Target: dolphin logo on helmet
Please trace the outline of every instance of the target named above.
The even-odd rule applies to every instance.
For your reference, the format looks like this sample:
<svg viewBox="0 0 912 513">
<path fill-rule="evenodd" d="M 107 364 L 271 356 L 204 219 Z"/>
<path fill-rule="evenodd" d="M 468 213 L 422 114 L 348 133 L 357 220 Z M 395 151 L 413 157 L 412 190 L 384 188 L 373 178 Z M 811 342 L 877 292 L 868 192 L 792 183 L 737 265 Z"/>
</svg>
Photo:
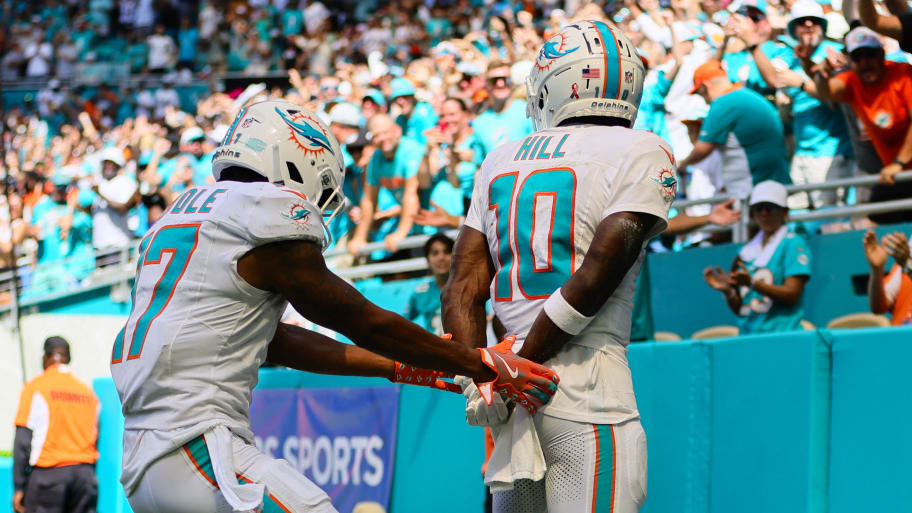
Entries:
<svg viewBox="0 0 912 513">
<path fill-rule="evenodd" d="M 295 134 L 305 139 L 312 144 L 328 151 L 332 154 L 334 153 L 329 140 L 325 135 L 308 124 L 297 122 L 288 117 L 286 113 L 276 107 L 275 111 L 280 115 L 283 120 Z"/>
<path fill-rule="evenodd" d="M 633 126 L 642 94 L 645 67 L 632 42 L 624 33 L 611 23 L 598 20 L 583 20 L 564 28 L 543 44 L 526 81 L 527 97 L 527 116 L 531 118 L 536 130 L 553 127 L 570 118 L 593 116 L 611 117 L 621 120 L 625 126 Z"/>
<path fill-rule="evenodd" d="M 562 52 L 559 49 L 563 42 L 559 43 L 555 41 L 549 41 L 545 42 L 541 51 L 542 55 L 547 59 L 556 59 L 567 55 L 577 50 L 579 46 L 567 50 Z"/>
</svg>

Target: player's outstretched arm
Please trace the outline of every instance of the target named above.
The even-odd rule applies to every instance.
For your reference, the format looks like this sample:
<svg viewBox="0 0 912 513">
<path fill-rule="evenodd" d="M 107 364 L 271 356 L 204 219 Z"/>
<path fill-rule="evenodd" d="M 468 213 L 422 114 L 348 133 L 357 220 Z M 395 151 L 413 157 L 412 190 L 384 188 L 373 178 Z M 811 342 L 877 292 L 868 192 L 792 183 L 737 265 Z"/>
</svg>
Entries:
<svg viewBox="0 0 912 513">
<path fill-rule="evenodd" d="M 485 303 L 490 295 L 489 287 L 494 275 L 493 265 L 488 250 L 487 242 L 484 234 L 469 227 L 464 227 L 460 232 L 454 245 L 452 259 L 452 268 L 448 282 L 441 296 L 443 330 L 452 334 L 454 338 L 472 347 L 485 347 L 486 339 L 485 330 L 486 326 Z"/>
<path fill-rule="evenodd" d="M 553 396 L 558 380 L 556 374 L 548 368 L 518 357 L 507 348 L 496 355 L 485 349 L 476 349 L 437 337 L 400 316 L 374 305 L 347 283 L 327 269 L 319 247 L 312 241 L 289 240 L 264 245 L 251 250 L 238 261 L 238 274 L 255 288 L 279 293 L 289 300 L 296 310 L 309 320 L 343 334 L 360 346 L 384 356 L 404 362 L 419 369 L 435 369 L 448 374 L 458 374 L 472 378 L 475 382 L 498 391 L 506 390 L 526 398 L 524 405 L 531 413 Z"/>
<path fill-rule="evenodd" d="M 316 332 L 289 324 L 279 323 L 276 333 L 269 345 L 266 358 L 268 362 L 300 370 L 322 374 L 374 377 L 386 378 L 395 383 L 404 383 L 424 386 L 461 393 L 461 388 L 454 383 L 441 381 L 439 377 L 448 377 L 437 371 L 414 368 L 379 355 L 358 346 L 340 342 Z"/>
<path fill-rule="evenodd" d="M 565 343 L 585 327 L 586 318 L 591 319 L 614 292 L 638 257 L 643 248 L 646 238 L 658 220 L 654 215 L 632 212 L 617 212 L 606 217 L 599 225 L 581 266 L 555 294 L 560 294 L 560 298 L 550 297 L 532 325 L 519 355 L 537 362 L 544 362 L 558 352 Z M 576 333 L 571 333 L 559 327 L 558 322 L 565 328 Z M 558 302 L 562 297 L 563 305 Z"/>
<path fill-rule="evenodd" d="M 441 339 L 402 317 L 375 305 L 362 296 L 356 289 L 330 271 L 326 266 L 318 245 L 309 241 L 290 240 L 263 245 L 252 250 L 238 261 L 238 272 L 248 283 L 262 290 L 277 292 L 289 300 L 296 310 L 309 320 L 346 336 L 358 345 L 388 358 L 398 360 L 420 368 L 436 369 L 447 373 L 465 375 L 481 381 L 491 380 L 495 375 L 480 359 L 478 352 L 462 344 L 455 344 Z"/>
<path fill-rule="evenodd" d="M 267 362 L 292 368 L 299 370 L 323 374 L 392 378 L 394 369 L 394 361 L 357 346 L 340 342 L 314 331 L 280 322 L 273 338 L 269 345 L 266 358 Z"/>
</svg>

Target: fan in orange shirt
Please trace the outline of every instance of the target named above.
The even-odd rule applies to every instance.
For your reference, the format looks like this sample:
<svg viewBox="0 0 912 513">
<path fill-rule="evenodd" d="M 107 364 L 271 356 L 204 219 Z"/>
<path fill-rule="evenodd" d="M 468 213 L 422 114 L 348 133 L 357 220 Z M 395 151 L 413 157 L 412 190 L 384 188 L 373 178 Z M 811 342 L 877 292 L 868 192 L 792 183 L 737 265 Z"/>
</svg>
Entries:
<svg viewBox="0 0 912 513">
<path fill-rule="evenodd" d="M 830 59 L 812 68 L 816 96 L 822 100 L 844 102 L 849 104 L 866 129 L 883 164 L 880 174 L 880 182 L 894 186 L 886 190 L 882 187 L 878 194 L 872 193 L 872 202 L 909 197 L 912 193 L 912 186 L 908 183 L 895 186 L 895 175 L 906 169 L 912 169 L 912 88 L 912 68 L 909 64 L 886 61 L 881 37 L 867 27 L 857 27 L 846 36 L 846 48 L 850 61 L 850 70 L 833 75 Z M 889 221 L 900 221 L 910 216 L 903 216 Z"/>
<path fill-rule="evenodd" d="M 909 242 L 905 235 L 900 232 L 895 232 L 885 235 L 879 245 L 874 232 L 869 230 L 863 240 L 865 254 L 870 266 L 870 275 L 868 289 L 871 312 L 881 314 L 891 310 L 893 326 L 912 323 L 912 278 L 908 275 L 912 271 Z M 895 263 L 889 274 L 884 278 L 884 267 L 888 256 L 893 256 Z"/>
</svg>

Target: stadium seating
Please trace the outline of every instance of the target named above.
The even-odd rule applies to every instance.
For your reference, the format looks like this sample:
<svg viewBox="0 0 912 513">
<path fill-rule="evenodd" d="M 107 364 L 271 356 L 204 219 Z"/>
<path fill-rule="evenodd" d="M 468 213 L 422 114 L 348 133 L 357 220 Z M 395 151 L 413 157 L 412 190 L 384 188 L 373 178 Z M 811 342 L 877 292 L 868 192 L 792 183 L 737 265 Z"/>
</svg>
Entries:
<svg viewBox="0 0 912 513">
<path fill-rule="evenodd" d="M 830 321 L 827 325 L 827 329 L 850 329 L 874 327 L 885 327 L 890 326 L 890 321 L 885 316 L 864 312 L 845 315 L 838 317 Z"/>
<path fill-rule="evenodd" d="M 701 340 L 721 338 L 737 337 L 739 333 L 738 327 L 731 325 L 719 325 L 699 330 L 691 335 L 690 339 L 695 340 Z"/>
</svg>

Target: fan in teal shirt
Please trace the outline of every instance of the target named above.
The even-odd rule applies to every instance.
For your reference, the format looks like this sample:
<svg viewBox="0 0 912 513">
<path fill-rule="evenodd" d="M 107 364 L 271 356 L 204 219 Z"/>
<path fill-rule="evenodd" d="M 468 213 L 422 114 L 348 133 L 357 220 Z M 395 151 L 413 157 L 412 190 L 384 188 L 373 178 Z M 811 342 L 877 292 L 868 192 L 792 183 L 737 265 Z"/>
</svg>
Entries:
<svg viewBox="0 0 912 513">
<path fill-rule="evenodd" d="M 727 69 L 729 77 L 732 82 L 739 82 L 748 88 L 757 92 L 765 97 L 770 98 L 775 94 L 775 88 L 769 86 L 762 76 L 750 52 L 745 50 L 738 52 L 727 53 L 722 57 Z M 790 49 L 772 41 L 766 41 L 760 45 L 760 49 L 769 60 L 787 58 L 791 53 Z"/>
<path fill-rule="evenodd" d="M 791 87 L 786 90 L 792 101 L 793 125 L 796 145 L 795 154 L 813 156 L 853 155 L 852 147 L 844 117 L 840 110 L 821 102 L 798 87 Z M 837 53 L 842 53 L 842 45 L 824 40 L 815 50 L 811 56 L 811 60 L 816 63 L 822 62 L 827 56 L 828 49 Z M 787 61 L 789 67 L 807 80 L 810 80 L 803 71 L 800 60 L 792 53 Z"/>
<path fill-rule="evenodd" d="M 790 185 L 789 164 L 782 124 L 778 114 L 774 107 L 759 94 L 749 89 L 729 84 L 729 91 L 713 99 L 710 104 L 710 109 L 703 123 L 699 137 L 699 141 L 710 143 L 719 147 L 726 175 L 735 167 L 742 168 L 746 165 L 754 184 L 767 180 L 772 180 Z"/>
<path fill-rule="evenodd" d="M 750 200 L 751 219 L 760 227 L 756 236 L 743 246 L 735 260 L 730 273 L 725 273 L 718 267 L 705 269 L 704 277 L 709 285 L 722 293 L 730 309 L 739 316 L 740 333 L 745 334 L 800 330 L 804 313 L 803 302 L 803 291 L 811 275 L 811 253 L 807 242 L 799 235 L 789 232 L 785 222 L 789 211 L 787 207 L 787 192 L 782 184 L 771 180 L 756 184 Z"/>
<path fill-rule="evenodd" d="M 742 305 L 740 313 L 742 316 L 739 323 L 741 334 L 799 330 L 804 313 L 803 305 L 801 300 L 792 305 L 776 301 L 760 293 L 754 288 L 742 287 Z M 811 252 L 807 242 L 800 235 L 793 233 L 786 233 L 768 261 L 761 266 L 752 261 L 744 263 L 753 280 L 781 286 L 788 277 L 797 276 L 810 277 Z"/>
<path fill-rule="evenodd" d="M 46 198 L 35 206 L 31 224 L 40 233 L 37 265 L 32 275 L 32 281 L 22 297 L 35 296 L 66 290 L 88 276 L 94 268 L 94 252 L 92 248 L 92 221 L 90 216 L 81 210 L 71 208 L 67 203 L 66 193 L 68 180 L 58 181 L 57 186 L 52 195 L 54 199 Z"/>
<path fill-rule="evenodd" d="M 391 91 L 390 96 L 390 102 L 398 108 L 400 113 L 395 120 L 400 127 L 404 136 L 415 140 L 423 145 L 427 142 L 423 132 L 437 124 L 438 117 L 433 108 L 430 104 L 418 101 L 415 96 L 416 89 L 410 81 L 404 78 L 396 78 L 390 82 Z"/>
<path fill-rule="evenodd" d="M 475 134 L 484 150 L 484 156 L 490 153 L 497 147 L 505 143 L 526 137 L 534 131 L 531 120 L 526 115 L 526 104 L 524 100 L 515 99 L 508 102 L 503 110 L 497 111 L 491 108 L 479 114 L 472 123 Z"/>
<path fill-rule="evenodd" d="M 427 330 L 438 335 L 443 335 L 441 319 L 441 307 L 440 294 L 448 279 L 454 241 L 445 235 L 439 233 L 430 237 L 424 246 L 424 253 L 431 276 L 428 280 L 420 283 L 416 286 L 406 305 L 403 316 L 421 326 Z"/>
</svg>

